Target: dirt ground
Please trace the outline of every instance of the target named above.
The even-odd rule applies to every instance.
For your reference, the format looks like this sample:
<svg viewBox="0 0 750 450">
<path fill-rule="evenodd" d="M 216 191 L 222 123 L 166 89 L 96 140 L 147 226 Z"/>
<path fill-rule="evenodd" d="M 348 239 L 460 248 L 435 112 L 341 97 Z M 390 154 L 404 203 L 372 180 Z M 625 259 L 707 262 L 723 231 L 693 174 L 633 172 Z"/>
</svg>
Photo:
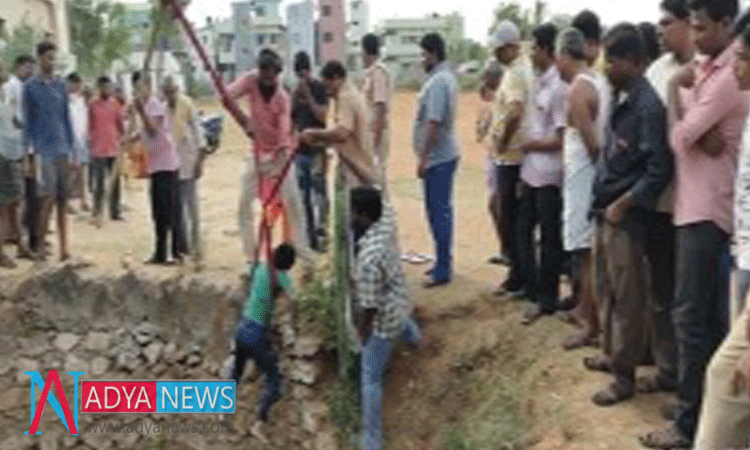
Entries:
<svg viewBox="0 0 750 450">
<path fill-rule="evenodd" d="M 420 286 L 425 266 L 407 266 L 412 295 L 423 319 L 428 347 L 417 354 L 396 353 L 386 387 L 384 419 L 389 450 L 462 449 L 491 450 L 510 448 L 585 450 L 638 450 L 637 434 L 662 425 L 657 408 L 667 397 L 643 396 L 607 410 L 593 406 L 589 397 L 608 381 L 605 376 L 584 371 L 580 360 L 595 351 L 563 352 L 559 343 L 573 329 L 554 318 L 544 319 L 529 329 L 519 324 L 523 304 L 492 298 L 491 291 L 505 277 L 504 269 L 485 263 L 498 247 L 487 211 L 483 171 L 484 151 L 474 140 L 474 120 L 478 105 L 476 95 L 466 94 L 461 97 L 458 128 L 463 146 L 455 190 L 455 278 L 448 287 L 425 291 Z M 207 161 L 200 187 L 200 195 L 206 256 L 204 276 L 235 283 L 244 263 L 240 250 L 237 221 L 238 186 L 248 145 L 233 122 L 225 135 L 223 147 Z M 124 192 L 126 222 L 107 222 L 102 229 L 95 229 L 84 215 L 73 215 L 72 251 L 75 256 L 93 262 L 103 273 L 128 264 L 137 266 L 151 254 L 153 241 L 146 181 L 130 180 Z M 422 201 L 422 185 L 416 178 L 410 131 L 415 102 L 414 93 L 401 93 L 395 97 L 389 176 L 393 201 L 398 211 L 401 247 L 404 251 L 433 252 Z M 167 275 L 186 268 L 142 269 Z M 36 269 L 30 264 L 22 264 L 16 271 L 19 276 Z M 205 103 L 206 113 L 216 109 L 215 105 Z"/>
</svg>

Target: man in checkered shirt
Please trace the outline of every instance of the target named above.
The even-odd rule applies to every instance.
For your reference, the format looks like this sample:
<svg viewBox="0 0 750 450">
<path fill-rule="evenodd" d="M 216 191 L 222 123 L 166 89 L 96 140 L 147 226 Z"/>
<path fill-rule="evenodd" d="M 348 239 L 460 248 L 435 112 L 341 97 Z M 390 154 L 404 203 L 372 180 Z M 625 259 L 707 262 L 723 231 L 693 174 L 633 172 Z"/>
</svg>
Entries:
<svg viewBox="0 0 750 450">
<path fill-rule="evenodd" d="M 419 330 L 412 317 L 412 306 L 407 294 L 405 274 L 400 260 L 395 232 L 396 218 L 393 209 L 383 205 L 380 191 L 374 188 L 356 188 L 351 191 L 352 226 L 356 242 L 355 272 L 356 276 L 355 293 L 359 310 L 359 337 L 362 345 L 361 380 L 363 415 L 363 449 L 368 450 L 378 450 L 382 448 L 382 422 L 383 378 L 392 349 L 400 339 L 414 345 L 418 344 L 421 338 Z"/>
</svg>

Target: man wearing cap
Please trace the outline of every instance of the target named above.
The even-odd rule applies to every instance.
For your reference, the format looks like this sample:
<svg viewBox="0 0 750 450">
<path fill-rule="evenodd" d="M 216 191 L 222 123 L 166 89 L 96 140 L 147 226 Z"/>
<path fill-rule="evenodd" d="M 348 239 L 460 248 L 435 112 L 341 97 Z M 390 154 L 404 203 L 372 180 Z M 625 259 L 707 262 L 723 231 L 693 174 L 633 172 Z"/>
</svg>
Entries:
<svg viewBox="0 0 750 450">
<path fill-rule="evenodd" d="M 499 162 L 497 168 L 497 184 L 501 206 L 501 218 L 504 222 L 503 231 L 503 245 L 507 250 L 511 265 L 509 277 L 500 286 L 495 294 L 502 295 L 509 294 L 522 297 L 526 295 L 525 286 L 522 286 L 516 226 L 515 222 L 519 211 L 518 186 L 520 179 L 520 168 L 523 155 L 520 146 L 525 126 L 524 119 L 525 110 L 531 99 L 530 84 L 533 79 L 533 73 L 530 63 L 520 52 L 520 31 L 511 21 L 504 21 L 499 24 L 491 43 L 496 58 L 504 67 L 504 74 L 495 97 L 492 129 L 494 146 Z"/>
<path fill-rule="evenodd" d="M 256 243 L 252 201 L 259 194 L 257 177 L 262 176 L 264 180 L 279 176 L 294 146 L 290 95 L 279 85 L 278 76 L 282 70 L 281 58 L 271 50 L 265 49 L 260 52 L 257 69 L 240 77 L 228 87 L 229 97 L 236 99 L 247 96 L 251 115 L 246 121 L 245 131 L 253 140 L 253 151 L 258 153 L 260 166 L 255 168 L 255 155 L 248 157 L 248 167 L 242 179 L 240 207 L 239 212 L 239 223 L 244 252 L 248 262 L 252 265 Z M 305 229 L 302 203 L 298 188 L 294 182 L 293 172 L 289 171 L 286 175 L 279 191 L 295 230 L 295 238 L 298 252 L 308 265 L 313 261 L 304 235 Z"/>
</svg>

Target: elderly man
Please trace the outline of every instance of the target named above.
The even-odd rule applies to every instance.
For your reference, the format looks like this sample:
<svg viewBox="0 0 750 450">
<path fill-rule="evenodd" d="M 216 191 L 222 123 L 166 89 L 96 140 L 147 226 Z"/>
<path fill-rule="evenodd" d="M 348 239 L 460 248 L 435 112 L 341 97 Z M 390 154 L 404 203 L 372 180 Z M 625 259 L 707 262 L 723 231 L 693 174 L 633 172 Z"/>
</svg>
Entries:
<svg viewBox="0 0 750 450">
<path fill-rule="evenodd" d="M 178 232 L 182 233 L 187 243 L 188 251 L 196 262 L 201 261 L 202 253 L 200 234 L 199 199 L 197 192 L 197 182 L 201 175 L 203 158 L 205 154 L 202 150 L 204 146 L 203 138 L 197 118 L 197 113 L 191 99 L 180 91 L 173 77 L 169 76 L 164 79 L 163 91 L 168 107 L 173 129 L 173 136 L 180 159 L 178 186 L 179 198 L 178 212 L 183 220 L 179 222 L 182 226 Z"/>
<path fill-rule="evenodd" d="M 496 292 L 497 296 L 507 294 L 520 297 L 526 297 L 528 287 L 523 285 L 516 220 L 519 214 L 518 186 L 520 181 L 521 160 L 523 156 L 520 145 L 525 125 L 524 116 L 531 101 L 531 83 L 533 79 L 533 71 L 529 61 L 520 52 L 520 31 L 511 21 L 502 21 L 493 37 L 493 49 L 495 57 L 504 67 L 504 74 L 495 98 L 492 129 L 495 151 L 498 158 L 497 177 L 498 189 L 502 208 L 501 217 L 504 223 L 503 230 L 503 245 L 512 264 L 509 275 Z"/>
</svg>

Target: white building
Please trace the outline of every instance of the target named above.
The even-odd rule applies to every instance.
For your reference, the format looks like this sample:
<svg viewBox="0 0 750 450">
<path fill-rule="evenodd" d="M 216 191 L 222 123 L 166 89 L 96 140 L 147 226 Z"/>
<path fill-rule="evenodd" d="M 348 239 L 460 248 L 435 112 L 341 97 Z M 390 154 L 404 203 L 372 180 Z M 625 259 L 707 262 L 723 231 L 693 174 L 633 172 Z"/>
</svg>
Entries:
<svg viewBox="0 0 750 450">
<path fill-rule="evenodd" d="M 289 66 L 293 69 L 294 56 L 301 51 L 306 52 L 310 57 L 313 68 L 318 68 L 316 42 L 315 24 L 314 15 L 315 7 L 312 0 L 305 0 L 301 2 L 287 5 L 287 35 L 289 46 Z"/>
<path fill-rule="evenodd" d="M 10 35 L 21 26 L 29 26 L 36 32 L 38 40 L 49 39 L 58 46 L 58 61 L 64 74 L 75 67 L 75 59 L 71 53 L 69 29 L 65 0 L 0 0 L 0 34 L 4 33 Z"/>
<path fill-rule="evenodd" d="M 251 0 L 232 4 L 235 39 L 234 51 L 235 55 L 236 73 L 242 73 L 254 68 L 258 54 L 262 49 L 269 48 L 274 50 L 286 61 L 288 49 L 286 31 L 280 12 L 281 0 Z"/>
<path fill-rule="evenodd" d="M 464 19 L 458 12 L 448 15 L 433 14 L 423 18 L 403 18 L 385 20 L 378 28 L 378 33 L 383 40 L 382 54 L 384 63 L 388 66 L 396 83 L 401 84 L 410 83 L 420 79 L 423 75 L 423 70 L 421 66 L 421 52 L 419 46 L 419 42 L 424 35 L 433 32 L 439 33 L 446 40 L 446 49 L 459 45 L 464 41 Z"/>
<path fill-rule="evenodd" d="M 364 69 L 362 59 L 361 40 L 366 34 L 370 32 L 370 14 L 369 3 L 365 0 L 352 0 L 349 4 L 348 43 L 346 59 L 347 68 L 354 79 L 358 79 L 364 76 Z"/>
</svg>

